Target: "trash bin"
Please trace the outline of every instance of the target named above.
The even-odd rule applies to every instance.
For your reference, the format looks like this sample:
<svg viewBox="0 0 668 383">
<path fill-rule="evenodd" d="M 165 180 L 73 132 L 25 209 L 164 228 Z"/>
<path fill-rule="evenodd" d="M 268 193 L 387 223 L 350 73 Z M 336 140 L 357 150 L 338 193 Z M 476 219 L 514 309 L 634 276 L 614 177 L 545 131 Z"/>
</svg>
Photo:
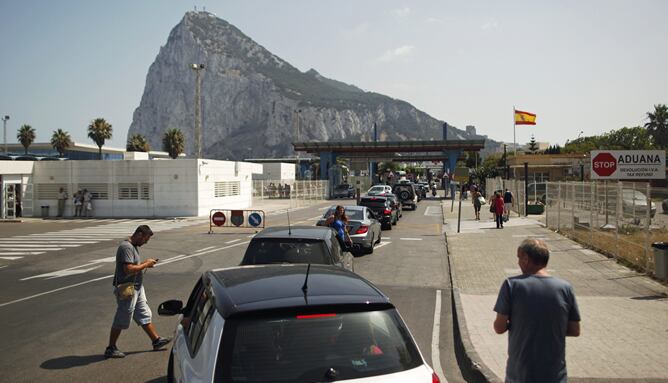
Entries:
<svg viewBox="0 0 668 383">
<path fill-rule="evenodd" d="M 652 246 L 655 258 L 655 274 L 657 278 L 664 279 L 668 279 L 668 242 L 654 242 Z"/>
<path fill-rule="evenodd" d="M 49 217 L 49 205 L 42 205 L 41 208 L 41 217 L 45 217 L 43 218 Z"/>
</svg>

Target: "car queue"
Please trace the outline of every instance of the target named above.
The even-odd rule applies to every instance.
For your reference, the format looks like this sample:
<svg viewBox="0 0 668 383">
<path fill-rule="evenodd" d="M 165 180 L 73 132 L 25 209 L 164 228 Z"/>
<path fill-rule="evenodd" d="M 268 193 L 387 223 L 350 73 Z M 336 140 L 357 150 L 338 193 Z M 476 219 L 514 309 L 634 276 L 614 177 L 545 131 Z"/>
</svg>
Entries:
<svg viewBox="0 0 668 383">
<path fill-rule="evenodd" d="M 214 381 L 219 382 L 294 382 L 344 381 L 357 382 L 440 382 L 439 377 L 426 362 L 401 316 L 388 297 L 369 281 L 354 273 L 354 257 L 373 253 L 375 246 L 381 242 L 382 230 L 390 230 L 401 219 L 403 207 L 417 208 L 418 195 L 412 184 L 402 184 L 401 188 L 394 189 L 386 185 L 373 186 L 360 200 L 359 205 L 344 206 L 344 236 L 328 224 L 335 218 L 341 218 L 340 206 L 331 206 L 314 226 L 286 226 L 266 228 L 253 237 L 239 266 L 208 271 L 197 281 L 187 302 L 175 299 L 163 302 L 158 309 L 160 315 L 179 315 L 167 370 L 168 382 Z"/>
</svg>

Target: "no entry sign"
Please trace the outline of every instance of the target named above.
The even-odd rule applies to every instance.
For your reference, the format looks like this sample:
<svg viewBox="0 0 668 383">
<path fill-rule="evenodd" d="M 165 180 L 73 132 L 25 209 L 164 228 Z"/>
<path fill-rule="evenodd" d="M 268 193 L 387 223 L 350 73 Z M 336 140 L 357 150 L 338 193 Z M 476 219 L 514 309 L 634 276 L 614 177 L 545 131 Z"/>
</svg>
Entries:
<svg viewBox="0 0 668 383">
<path fill-rule="evenodd" d="M 219 211 L 220 212 L 215 212 L 212 216 L 212 221 L 216 226 L 220 226 L 224 225 L 226 221 L 226 217 L 224 213 Z"/>
<path fill-rule="evenodd" d="M 666 162 L 665 155 L 665 151 L 659 150 L 643 151 L 611 150 L 591 151 L 591 179 L 613 179 L 617 180 L 636 179 L 642 180 L 651 179 L 665 179 Z"/>
</svg>

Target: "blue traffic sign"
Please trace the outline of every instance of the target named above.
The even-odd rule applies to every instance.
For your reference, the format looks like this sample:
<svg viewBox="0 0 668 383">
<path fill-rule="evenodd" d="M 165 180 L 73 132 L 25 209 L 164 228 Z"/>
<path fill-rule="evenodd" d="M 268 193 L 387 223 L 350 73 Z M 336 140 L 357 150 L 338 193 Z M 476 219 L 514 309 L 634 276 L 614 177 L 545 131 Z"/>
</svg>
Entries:
<svg viewBox="0 0 668 383">
<path fill-rule="evenodd" d="M 262 218 L 260 214 L 258 213 L 253 213 L 248 216 L 248 221 L 251 226 L 255 227 L 260 226 L 262 222 Z"/>
</svg>

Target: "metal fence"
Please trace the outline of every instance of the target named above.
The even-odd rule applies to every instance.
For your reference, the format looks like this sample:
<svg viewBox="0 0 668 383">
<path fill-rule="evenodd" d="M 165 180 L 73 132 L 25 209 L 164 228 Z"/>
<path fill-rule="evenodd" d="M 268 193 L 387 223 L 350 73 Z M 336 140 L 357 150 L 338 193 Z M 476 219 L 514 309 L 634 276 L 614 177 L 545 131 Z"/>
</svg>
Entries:
<svg viewBox="0 0 668 383">
<path fill-rule="evenodd" d="M 543 206 L 547 227 L 577 241 L 587 247 L 602 253 L 645 273 L 654 274 L 655 268 L 654 254 L 651 245 L 655 242 L 668 241 L 668 200 L 668 188 L 651 187 L 650 183 L 628 182 L 529 182 L 528 188 L 529 204 L 525 204 L 525 195 L 524 180 L 486 179 L 486 197 L 491 197 L 494 191 L 509 189 L 515 197 L 514 211 L 521 215 L 525 215 L 528 208 L 530 213 L 537 207 Z"/>
<path fill-rule="evenodd" d="M 259 199 L 263 200 L 270 199 L 283 199 L 295 201 L 315 201 L 327 199 L 329 192 L 329 182 L 320 180 L 315 181 L 307 180 L 303 181 L 291 180 L 257 180 L 253 182 L 253 199 Z"/>
</svg>

